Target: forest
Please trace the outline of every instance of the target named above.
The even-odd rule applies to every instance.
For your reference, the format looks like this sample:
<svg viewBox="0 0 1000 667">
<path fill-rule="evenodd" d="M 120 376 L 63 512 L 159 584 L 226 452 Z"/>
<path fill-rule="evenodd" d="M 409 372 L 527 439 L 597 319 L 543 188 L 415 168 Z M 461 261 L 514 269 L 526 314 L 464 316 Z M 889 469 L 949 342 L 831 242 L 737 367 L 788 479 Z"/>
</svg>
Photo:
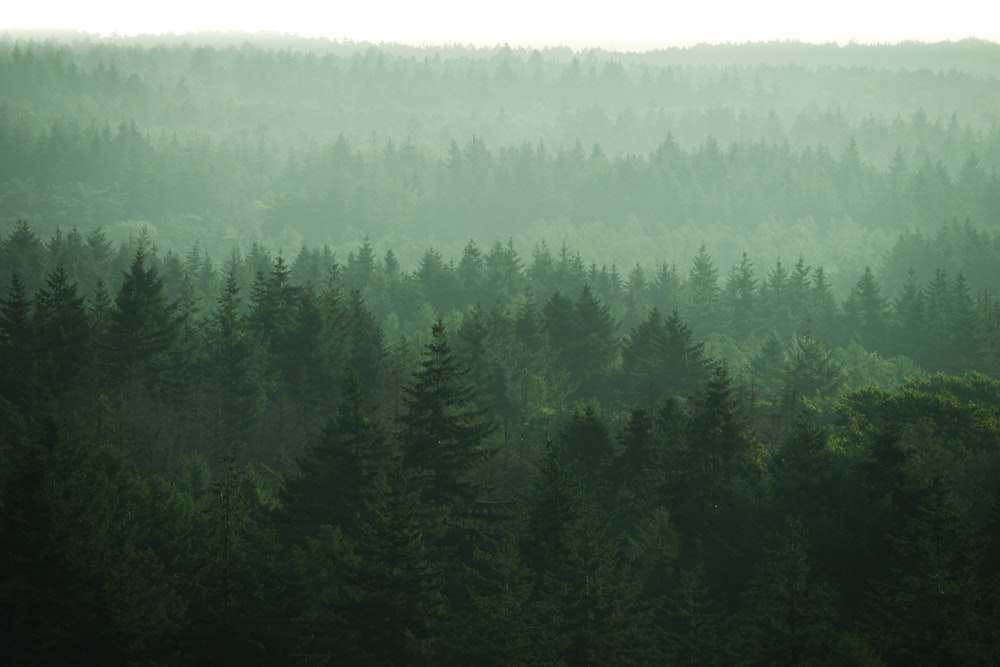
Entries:
<svg viewBox="0 0 1000 667">
<path fill-rule="evenodd" d="M 1000 665 L 1000 87 L 1000 45 L 980 41 L 843 47 L 789 43 L 702 46 L 642 53 L 380 45 L 271 36 L 210 35 L 137 39 L 0 36 L 0 604 L 0 643 L 12 664 L 593 665 Z"/>
</svg>

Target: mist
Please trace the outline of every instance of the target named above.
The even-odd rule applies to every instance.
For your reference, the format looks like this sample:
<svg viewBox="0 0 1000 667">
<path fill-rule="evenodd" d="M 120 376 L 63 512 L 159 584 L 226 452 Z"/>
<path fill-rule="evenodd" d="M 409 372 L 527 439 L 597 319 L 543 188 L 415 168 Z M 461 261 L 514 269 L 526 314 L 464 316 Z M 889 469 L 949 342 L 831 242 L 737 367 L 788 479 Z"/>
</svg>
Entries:
<svg viewBox="0 0 1000 667">
<path fill-rule="evenodd" d="M 182 1 L 172 19 L 74 5 L 53 25 L 39 5 L 16 8 L 0 26 L 0 598 L 0 642 L 14 663 L 177 664 L 993 664 L 998 653 L 1000 404 L 1000 43 L 959 20 L 961 5 L 932 25 L 922 13 L 846 5 L 817 24 L 797 5 L 692 8 L 665 21 L 631 2 L 603 12 L 522 2 L 483 16 L 458 3 L 356 8 L 305 23 L 299 2 L 286 3 L 280 20 L 254 6 L 193 19 Z"/>
</svg>

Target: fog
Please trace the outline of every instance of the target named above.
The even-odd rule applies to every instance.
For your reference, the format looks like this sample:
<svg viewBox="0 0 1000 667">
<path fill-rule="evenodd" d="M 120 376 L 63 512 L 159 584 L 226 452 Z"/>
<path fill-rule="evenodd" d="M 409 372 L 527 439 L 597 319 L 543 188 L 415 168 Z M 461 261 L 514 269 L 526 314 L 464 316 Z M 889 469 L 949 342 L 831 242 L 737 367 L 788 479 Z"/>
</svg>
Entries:
<svg viewBox="0 0 1000 667">
<path fill-rule="evenodd" d="M 259 2 L 201 2 L 182 0 L 164 5 L 107 0 L 87 2 L 53 1 L 8 4 L 0 20 L 0 29 L 29 28 L 71 29 L 103 35 L 186 33 L 208 31 L 275 32 L 330 39 L 434 45 L 456 43 L 489 46 L 506 43 L 516 46 L 564 45 L 579 49 L 594 47 L 619 50 L 643 50 L 703 43 L 794 40 L 818 43 L 893 43 L 906 40 L 937 41 L 967 38 L 1000 39 L 1000 11 L 995 4 L 969 0 L 949 3 L 945 13 L 939 5 L 852 0 L 824 5 L 783 0 L 756 2 L 728 1 L 656 3 L 632 0 L 606 5 L 593 3 L 512 1 L 494 5 L 447 0 L 424 2 L 331 2 L 318 9 L 316 3 L 299 0 L 279 3 Z"/>
<path fill-rule="evenodd" d="M 906 666 L 1000 664 L 1000 102 L 1000 43 L 980 38 L 993 10 L 952 3 L 946 16 L 841 2 L 824 15 L 795 3 L 700 5 L 654 13 L 631 1 L 587 11 L 574 5 L 360 4 L 315 17 L 301 1 L 263 6 L 176 2 L 157 12 L 123 3 L 12 6 L 0 20 L 0 618 L 0 642 L 8 665 L 577 665 Z"/>
</svg>

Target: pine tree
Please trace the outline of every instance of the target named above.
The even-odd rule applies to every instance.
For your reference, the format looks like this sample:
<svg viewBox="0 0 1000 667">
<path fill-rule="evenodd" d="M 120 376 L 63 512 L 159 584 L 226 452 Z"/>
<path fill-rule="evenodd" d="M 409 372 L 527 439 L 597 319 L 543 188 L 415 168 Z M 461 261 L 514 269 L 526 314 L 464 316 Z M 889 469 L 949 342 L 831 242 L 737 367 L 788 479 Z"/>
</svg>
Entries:
<svg viewBox="0 0 1000 667">
<path fill-rule="evenodd" d="M 911 268 L 902 290 L 893 303 L 893 315 L 891 327 L 891 349 L 909 357 L 916 361 L 920 361 L 922 356 L 922 340 L 925 328 L 926 306 L 926 295 L 917 283 L 915 271 Z"/>
<path fill-rule="evenodd" d="M 981 603 L 981 587 L 976 575 L 981 563 L 982 551 L 975 543 L 970 526 L 951 506 L 953 501 L 939 478 L 922 493 L 914 512 L 910 513 L 899 531 L 888 538 L 893 554 L 888 578 L 875 582 L 867 603 L 875 644 L 889 664 L 986 664 L 985 642 L 989 641 L 979 626 L 978 610 Z"/>
<path fill-rule="evenodd" d="M 787 519 L 785 524 L 763 549 L 763 554 L 746 591 L 742 596 L 744 607 L 739 624 L 740 629 L 737 643 L 747 664 L 772 665 L 778 664 L 821 665 L 830 664 L 829 660 L 837 645 L 835 629 L 836 616 L 833 596 L 826 586 L 811 581 L 806 536 L 801 523 L 793 519 Z"/>
<path fill-rule="evenodd" d="M 655 661 L 655 647 L 650 645 L 651 615 L 638 603 L 639 590 L 609 538 L 609 516 L 599 508 L 576 464 L 567 458 L 564 444 L 551 447 L 542 462 L 527 504 L 526 528 L 522 535 L 525 561 L 533 570 L 536 580 L 535 594 L 537 622 L 546 641 L 546 648 L 557 653 L 566 664 L 635 664 Z"/>
<path fill-rule="evenodd" d="M 739 402 L 735 386 L 725 366 L 720 364 L 714 371 L 704 390 L 695 397 L 689 427 L 688 444 L 679 463 L 683 473 L 677 506 L 670 509 L 679 530 L 697 545 L 711 583 L 719 595 L 731 598 L 744 583 L 751 567 L 752 529 L 755 505 L 760 493 L 760 472 L 756 451 L 757 444 L 748 419 Z"/>
<path fill-rule="evenodd" d="M 358 634 L 362 655 L 376 664 L 392 664 L 431 663 L 438 646 L 446 600 L 442 592 L 443 574 L 428 542 L 428 531 L 420 515 L 420 499 L 408 489 L 404 474 L 398 467 L 389 465 L 375 476 L 373 492 L 362 521 L 356 569 L 352 574 L 350 601 L 345 611 L 349 624 Z"/>
<path fill-rule="evenodd" d="M 0 301 L 0 395 L 24 409 L 32 405 L 36 371 L 34 338 L 31 325 L 31 303 L 19 274 L 15 272 L 8 287 L 8 295 Z"/>
<path fill-rule="evenodd" d="M 407 388 L 404 403 L 405 411 L 399 418 L 399 437 L 402 447 L 404 465 L 414 478 L 420 497 L 432 508 L 468 512 L 482 493 L 473 476 L 476 467 L 491 454 L 484 444 L 492 429 L 492 424 L 474 403 L 474 390 L 466 381 L 467 371 L 455 360 L 442 323 L 439 319 L 432 328 L 432 337 L 424 351 L 420 368 Z"/>
<path fill-rule="evenodd" d="M 704 343 L 695 341 L 694 333 L 681 318 L 676 308 L 665 321 L 665 337 L 661 351 L 664 378 L 667 378 L 667 393 L 672 394 L 685 395 L 695 391 L 709 376 L 709 364 L 704 354 Z"/>
<path fill-rule="evenodd" d="M 124 279 L 115 299 L 115 309 L 112 314 L 107 361 L 115 379 L 122 380 L 129 378 L 141 379 L 156 384 L 159 374 L 170 364 L 167 355 L 174 343 L 177 335 L 176 306 L 168 302 L 164 293 L 162 280 L 154 267 L 147 268 L 146 245 L 140 245 L 133 258 L 129 271 L 124 274 Z"/>
<path fill-rule="evenodd" d="M 886 342 L 888 311 L 888 303 L 881 295 L 881 289 L 870 267 L 866 267 L 862 276 L 843 305 L 845 323 L 847 336 L 856 338 L 869 350 L 880 351 L 885 349 Z"/>
<path fill-rule="evenodd" d="M 191 572 L 187 581 L 189 605 L 186 633 L 195 662 L 199 664 L 262 664 L 268 662 L 269 639 L 277 629 L 269 624 L 274 611 L 270 606 L 277 598 L 282 582 L 278 577 L 280 544 L 270 524 L 259 478 L 251 467 L 238 465 L 234 447 L 226 457 L 224 470 L 211 484 L 211 493 L 202 500 L 202 514 L 196 528 L 197 549 L 190 561 Z"/>
<path fill-rule="evenodd" d="M 718 329 L 722 300 L 722 294 L 718 282 L 718 272 L 711 257 L 708 252 L 706 247 L 703 243 L 695 259 L 686 284 L 686 303 L 689 321 L 694 329 L 705 335 Z"/>
<path fill-rule="evenodd" d="M 793 337 L 790 356 L 789 373 L 787 381 L 791 390 L 795 395 L 807 398 L 826 397 L 832 395 L 840 386 L 844 379 L 842 367 L 833 359 L 832 351 L 822 342 L 812 337 L 811 332 L 807 331 Z"/>
<path fill-rule="evenodd" d="M 794 305 L 792 301 L 791 286 L 791 277 L 779 258 L 770 272 L 768 272 L 767 279 L 761 288 L 761 303 L 765 322 L 778 333 L 779 337 L 785 338 L 791 335 L 794 324 Z"/>
<path fill-rule="evenodd" d="M 736 338 L 744 338 L 752 334 L 756 328 L 761 317 L 760 309 L 758 303 L 758 282 L 754 274 L 753 264 L 744 251 L 739 265 L 732 268 L 726 280 L 725 292 L 726 302 L 730 317 L 731 331 Z"/>
<path fill-rule="evenodd" d="M 700 566 L 680 569 L 672 585 L 666 593 L 664 602 L 657 612 L 657 624 L 663 634 L 664 653 L 668 664 L 714 667 L 733 664 L 736 657 L 729 636 L 728 620 L 711 593 L 711 589 Z"/>
<path fill-rule="evenodd" d="M 80 385 L 83 375 L 89 368 L 90 327 L 83 298 L 78 295 L 76 284 L 70 281 L 62 266 L 58 266 L 47 277 L 46 286 L 37 292 L 35 298 L 33 327 L 37 349 L 39 387 L 56 397 Z"/>
<path fill-rule="evenodd" d="M 223 283 L 215 308 L 207 327 L 208 362 L 206 368 L 210 390 L 208 398 L 209 415 L 216 456 L 220 456 L 234 445 L 248 443 L 266 404 L 265 368 L 262 348 L 248 334 L 246 321 L 242 314 L 242 300 L 237 279 L 235 257 L 225 267 Z"/>
<path fill-rule="evenodd" d="M 0 505 L 4 509 L 0 529 L 0 604 L 6 611 L 0 625 L 0 642 L 4 645 L 6 659 L 16 664 L 54 664 L 70 660 L 93 664 L 128 664 L 154 659 L 167 661 L 177 641 L 176 630 L 185 607 L 165 569 L 165 549 L 158 549 L 149 526 L 168 524 L 173 517 L 158 513 L 150 494 L 151 485 L 134 471 L 122 451 L 100 443 L 69 441 L 64 430 L 47 418 L 36 424 L 38 435 L 18 439 L 16 453 L 0 489 Z"/>
<path fill-rule="evenodd" d="M 319 438 L 309 448 L 299 465 L 301 474 L 288 480 L 282 495 L 286 528 L 292 542 L 301 542 L 303 537 L 316 535 L 320 527 L 327 524 L 338 527 L 349 537 L 358 538 L 359 523 L 373 492 L 376 473 L 388 464 L 391 453 L 386 436 L 372 417 L 372 411 L 364 400 L 358 376 L 349 372 L 335 416 L 328 421 Z"/>
</svg>

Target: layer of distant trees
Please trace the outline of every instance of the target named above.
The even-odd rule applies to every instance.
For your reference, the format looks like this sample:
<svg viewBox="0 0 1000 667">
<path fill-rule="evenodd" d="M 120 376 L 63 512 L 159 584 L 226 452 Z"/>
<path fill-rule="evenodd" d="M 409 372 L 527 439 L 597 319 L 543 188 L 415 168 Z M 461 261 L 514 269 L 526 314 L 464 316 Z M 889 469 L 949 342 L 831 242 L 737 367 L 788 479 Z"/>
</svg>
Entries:
<svg viewBox="0 0 1000 667">
<path fill-rule="evenodd" d="M 791 45 L 732 47 L 642 55 L 449 49 L 418 51 L 302 42 L 282 51 L 259 47 L 0 41 L 0 224 L 8 234 L 19 219 L 31 220 L 39 232 L 104 225 L 118 242 L 143 225 L 152 225 L 163 245 L 180 250 L 196 239 L 218 258 L 237 240 L 259 239 L 271 248 L 329 245 L 343 256 L 367 235 L 377 247 L 393 247 L 408 267 L 429 244 L 456 255 L 470 237 L 487 244 L 512 238 L 523 253 L 544 239 L 556 247 L 568 240 L 591 262 L 684 262 L 705 242 L 723 264 L 737 263 L 743 250 L 768 263 L 804 255 L 824 265 L 836 288 L 845 292 L 865 265 L 877 266 L 886 247 L 903 231 L 931 232 L 948 220 L 969 220 L 992 233 L 1000 208 L 996 170 L 1000 160 L 995 45 L 976 43 L 834 50 Z M 731 65 L 738 52 L 754 65 Z"/>
</svg>

